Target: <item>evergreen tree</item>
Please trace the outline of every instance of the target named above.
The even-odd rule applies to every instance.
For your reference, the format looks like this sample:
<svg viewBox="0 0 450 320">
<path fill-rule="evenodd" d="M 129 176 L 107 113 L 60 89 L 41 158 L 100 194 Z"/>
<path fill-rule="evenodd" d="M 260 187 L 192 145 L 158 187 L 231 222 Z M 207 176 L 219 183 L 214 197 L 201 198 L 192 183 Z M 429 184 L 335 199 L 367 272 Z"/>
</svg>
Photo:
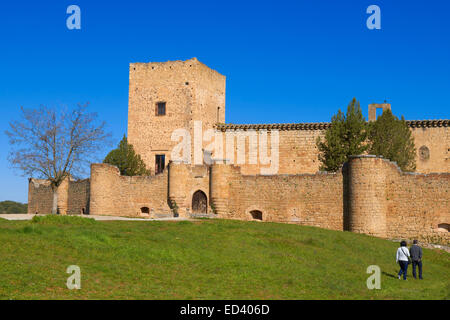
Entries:
<svg viewBox="0 0 450 320">
<path fill-rule="evenodd" d="M 376 121 L 370 123 L 369 133 L 368 137 L 369 143 L 369 154 L 380 155 L 392 161 L 395 161 L 403 171 L 414 171 L 416 167 L 415 160 L 415 156 L 416 152 L 414 143 L 414 139 L 403 117 L 400 120 L 392 114 L 391 110 L 384 110 L 381 116 L 380 115 Z"/>
<path fill-rule="evenodd" d="M 346 115 L 338 109 L 338 113 L 332 117 L 331 126 L 326 132 L 324 142 L 319 136 L 316 143 L 319 150 L 319 160 L 321 163 L 320 170 L 329 171 L 337 171 L 348 158 L 351 155 L 359 155 L 365 152 L 368 148 L 366 141 L 367 135 L 367 124 L 362 114 L 359 102 L 355 98 L 349 103 Z"/>
<path fill-rule="evenodd" d="M 150 175 L 150 170 L 147 169 L 145 164 L 140 155 L 135 152 L 133 146 L 127 142 L 127 137 L 124 135 L 123 139 L 120 142 L 118 148 L 111 151 L 104 159 L 103 163 L 106 163 L 117 166 L 119 168 L 121 175 L 131 176 L 146 175 Z"/>
</svg>

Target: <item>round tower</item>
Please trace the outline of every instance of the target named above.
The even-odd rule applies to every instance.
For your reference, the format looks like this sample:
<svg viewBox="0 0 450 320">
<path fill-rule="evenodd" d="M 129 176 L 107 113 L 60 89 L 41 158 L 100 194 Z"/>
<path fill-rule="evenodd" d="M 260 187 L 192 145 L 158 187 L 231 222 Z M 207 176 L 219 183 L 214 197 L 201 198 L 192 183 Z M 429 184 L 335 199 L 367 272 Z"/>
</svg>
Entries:
<svg viewBox="0 0 450 320">
<path fill-rule="evenodd" d="M 169 179 L 169 201 L 172 209 L 174 213 L 181 217 L 186 217 L 186 204 L 185 206 L 186 198 L 186 182 L 189 174 L 187 166 L 185 163 L 172 161 L 169 164 L 169 169 L 168 173 Z"/>
<path fill-rule="evenodd" d="M 228 179 L 231 173 L 231 166 L 227 164 L 220 163 L 216 163 L 211 166 L 211 206 L 216 214 L 220 217 L 226 216 L 228 211 L 229 187 Z"/>
<path fill-rule="evenodd" d="M 348 162 L 348 225 L 349 231 L 367 234 L 380 237 L 386 237 L 386 216 L 387 210 L 386 187 L 386 164 L 384 159 L 371 155 L 363 156 L 351 156 Z"/>
<path fill-rule="evenodd" d="M 69 190 L 70 177 L 66 177 L 59 186 L 57 190 L 58 198 L 57 203 L 58 213 L 62 215 L 66 215 L 68 210 L 68 206 Z"/>
<path fill-rule="evenodd" d="M 120 188 L 118 188 L 118 179 L 120 179 L 120 172 L 118 167 L 108 164 L 100 163 L 102 164 L 91 164 L 90 190 L 89 213 L 92 215 L 120 215 L 120 206 L 116 205 L 119 197 L 118 192 L 120 192 Z"/>
</svg>

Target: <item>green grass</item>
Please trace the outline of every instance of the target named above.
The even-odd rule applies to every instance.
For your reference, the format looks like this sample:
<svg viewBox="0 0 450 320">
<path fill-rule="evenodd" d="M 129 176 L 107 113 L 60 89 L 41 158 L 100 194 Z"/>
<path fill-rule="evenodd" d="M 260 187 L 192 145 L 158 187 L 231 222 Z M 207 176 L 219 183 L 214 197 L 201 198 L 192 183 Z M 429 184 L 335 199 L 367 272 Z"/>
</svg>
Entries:
<svg viewBox="0 0 450 320">
<path fill-rule="evenodd" d="M 31 221 L 14 221 L 0 220 L 0 299 L 7 299 L 450 299 L 450 255 L 444 251 L 424 249 L 424 281 L 414 280 L 411 275 L 407 282 L 396 279 L 398 268 L 394 258 L 398 243 L 362 235 L 295 225 L 221 220 L 209 220 L 170 222 L 146 222 L 120 221 L 100 222 L 78 217 L 47 216 L 35 218 Z M 366 285 L 368 265 L 379 265 L 382 271 L 381 290 L 368 290 Z M 81 269 L 81 290 L 69 290 L 66 286 L 67 275 L 66 270 L 69 265 L 78 265 Z"/>
</svg>

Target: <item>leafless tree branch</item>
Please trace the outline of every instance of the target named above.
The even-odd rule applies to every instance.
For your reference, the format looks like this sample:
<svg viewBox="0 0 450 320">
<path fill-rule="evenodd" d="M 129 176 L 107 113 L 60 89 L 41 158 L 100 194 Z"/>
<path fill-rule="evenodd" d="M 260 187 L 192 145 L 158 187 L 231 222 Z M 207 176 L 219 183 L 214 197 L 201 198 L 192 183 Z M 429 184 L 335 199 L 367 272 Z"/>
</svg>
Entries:
<svg viewBox="0 0 450 320">
<path fill-rule="evenodd" d="M 88 113 L 88 104 L 79 104 L 74 108 L 68 111 L 63 109 L 57 110 L 42 106 L 37 109 L 26 109 L 21 106 L 21 120 L 10 122 L 9 127 L 5 132 L 9 139 L 11 150 L 8 158 L 13 168 L 20 170 L 24 176 L 36 176 L 50 181 L 52 187 L 55 192 L 64 179 L 69 176 L 77 178 L 86 173 L 90 163 L 97 160 L 96 158 L 99 152 L 106 147 L 111 145 L 111 134 L 106 131 L 106 122 L 97 122 L 97 113 Z"/>
</svg>

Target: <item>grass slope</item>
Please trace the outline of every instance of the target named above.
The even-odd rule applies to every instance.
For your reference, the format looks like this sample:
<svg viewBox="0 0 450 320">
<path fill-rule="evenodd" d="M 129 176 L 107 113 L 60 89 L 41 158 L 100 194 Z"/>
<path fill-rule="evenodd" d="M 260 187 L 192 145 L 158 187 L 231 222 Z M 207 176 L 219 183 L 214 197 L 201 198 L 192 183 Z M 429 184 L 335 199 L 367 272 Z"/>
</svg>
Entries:
<svg viewBox="0 0 450 320">
<path fill-rule="evenodd" d="M 424 250 L 424 280 L 399 281 L 396 277 L 398 269 L 394 258 L 398 244 L 388 241 L 363 235 L 295 225 L 221 220 L 209 220 L 173 222 L 143 222 L 121 221 L 101 222 L 79 217 L 48 216 L 30 221 L 7 221 L 0 218 L 0 299 L 7 299 L 450 299 L 449 273 L 450 269 L 449 253 L 438 250 Z M 366 268 L 370 265 L 379 265 L 382 271 L 381 290 L 368 290 L 366 286 Z M 81 290 L 67 290 L 66 285 L 67 275 L 66 268 L 70 265 L 78 265 L 81 269 Z"/>
</svg>

